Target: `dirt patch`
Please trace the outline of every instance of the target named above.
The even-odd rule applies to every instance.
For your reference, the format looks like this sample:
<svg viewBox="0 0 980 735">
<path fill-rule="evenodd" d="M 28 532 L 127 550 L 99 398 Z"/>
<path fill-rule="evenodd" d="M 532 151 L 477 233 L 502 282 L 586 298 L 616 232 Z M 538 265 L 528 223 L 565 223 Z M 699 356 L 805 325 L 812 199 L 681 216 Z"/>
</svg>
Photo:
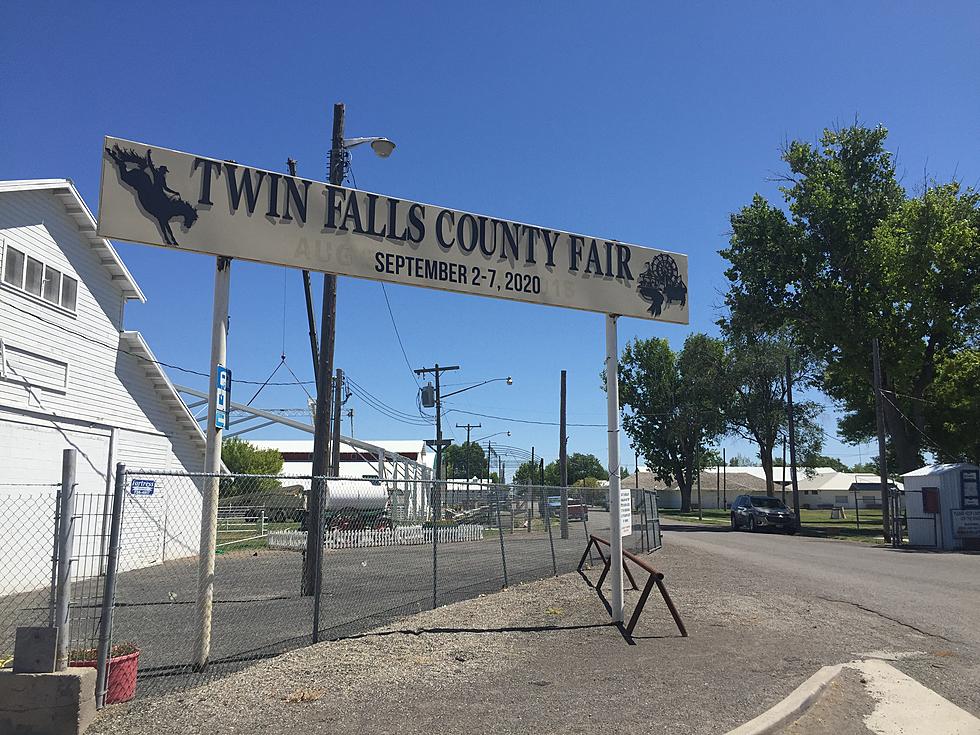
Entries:
<svg viewBox="0 0 980 735">
<path fill-rule="evenodd" d="M 864 718 L 874 710 L 874 700 L 864 687 L 860 673 L 852 669 L 845 668 L 841 674 L 829 685 L 820 698 L 803 716 L 787 727 L 779 731 L 781 735 L 873 735 L 873 731 L 864 724 Z"/>
</svg>

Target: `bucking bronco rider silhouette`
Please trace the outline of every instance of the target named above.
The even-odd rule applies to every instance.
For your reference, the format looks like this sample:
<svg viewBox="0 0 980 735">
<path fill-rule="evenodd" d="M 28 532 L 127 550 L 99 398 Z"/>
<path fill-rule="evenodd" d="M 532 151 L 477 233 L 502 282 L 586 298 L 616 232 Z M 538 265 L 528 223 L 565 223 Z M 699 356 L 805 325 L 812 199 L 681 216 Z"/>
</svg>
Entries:
<svg viewBox="0 0 980 735">
<path fill-rule="evenodd" d="M 170 188 L 167 183 L 166 178 L 169 171 L 166 166 L 154 166 L 149 149 L 143 157 L 130 150 L 124 150 L 116 146 L 106 151 L 116 164 L 121 181 L 135 193 L 140 206 L 144 213 L 156 221 L 166 244 L 176 246 L 178 244 L 169 224 L 170 219 L 183 218 L 184 229 L 189 229 L 197 219 L 197 213 L 191 205 L 182 199 L 180 193 Z"/>
</svg>

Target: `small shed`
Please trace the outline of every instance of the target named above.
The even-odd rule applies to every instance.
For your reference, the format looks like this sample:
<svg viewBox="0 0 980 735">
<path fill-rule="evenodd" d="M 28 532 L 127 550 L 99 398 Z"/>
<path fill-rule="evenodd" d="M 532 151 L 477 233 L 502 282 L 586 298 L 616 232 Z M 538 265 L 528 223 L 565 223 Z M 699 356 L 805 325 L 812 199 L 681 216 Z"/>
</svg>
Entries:
<svg viewBox="0 0 980 735">
<path fill-rule="evenodd" d="M 980 467 L 974 464 L 958 463 L 927 466 L 903 475 L 910 544 L 947 550 L 980 550 Z"/>
</svg>

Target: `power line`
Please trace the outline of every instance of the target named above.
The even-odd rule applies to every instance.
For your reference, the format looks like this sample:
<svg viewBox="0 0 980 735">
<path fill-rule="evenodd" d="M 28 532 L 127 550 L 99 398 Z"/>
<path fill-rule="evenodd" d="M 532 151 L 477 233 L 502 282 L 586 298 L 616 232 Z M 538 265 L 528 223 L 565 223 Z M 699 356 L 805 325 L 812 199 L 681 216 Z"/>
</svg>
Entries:
<svg viewBox="0 0 980 735">
<path fill-rule="evenodd" d="M 154 359 L 127 350 L 118 345 L 107 343 L 83 333 L 71 329 L 63 325 L 9 303 L 10 308 L 70 334 L 88 342 L 119 353 L 126 354 L 142 361 L 181 372 L 205 378 L 211 378 L 209 373 L 196 370 Z M 256 380 L 250 380 L 235 378 L 234 382 L 239 384 L 285 386 L 312 384 L 313 381 L 279 382 L 268 382 Z"/>
<path fill-rule="evenodd" d="M 445 411 L 446 414 L 453 412 L 493 419 L 503 421 L 546 426 L 559 426 L 558 422 L 539 421 L 509 417 L 504 417 L 452 408 Z M 607 424 L 568 423 L 566 426 L 594 428 L 606 428 Z"/>
<path fill-rule="evenodd" d="M 382 290 L 389 315 L 402 355 L 413 379 L 417 386 L 421 386 L 405 350 L 397 325 L 394 318 L 393 313 L 387 293 L 385 285 L 382 281 L 380 284 Z"/>
</svg>

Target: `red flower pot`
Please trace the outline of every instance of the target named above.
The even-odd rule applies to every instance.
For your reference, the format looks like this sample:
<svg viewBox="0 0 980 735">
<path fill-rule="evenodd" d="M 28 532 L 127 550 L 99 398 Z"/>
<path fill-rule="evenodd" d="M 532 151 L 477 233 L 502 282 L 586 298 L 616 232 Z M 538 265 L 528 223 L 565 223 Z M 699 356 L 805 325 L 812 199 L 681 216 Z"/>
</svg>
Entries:
<svg viewBox="0 0 980 735">
<path fill-rule="evenodd" d="M 113 704 L 127 702 L 135 696 L 139 650 L 131 653 L 110 657 L 108 667 L 105 704 Z M 96 667 L 98 663 L 94 660 L 75 661 L 70 665 L 81 667 Z"/>
</svg>

